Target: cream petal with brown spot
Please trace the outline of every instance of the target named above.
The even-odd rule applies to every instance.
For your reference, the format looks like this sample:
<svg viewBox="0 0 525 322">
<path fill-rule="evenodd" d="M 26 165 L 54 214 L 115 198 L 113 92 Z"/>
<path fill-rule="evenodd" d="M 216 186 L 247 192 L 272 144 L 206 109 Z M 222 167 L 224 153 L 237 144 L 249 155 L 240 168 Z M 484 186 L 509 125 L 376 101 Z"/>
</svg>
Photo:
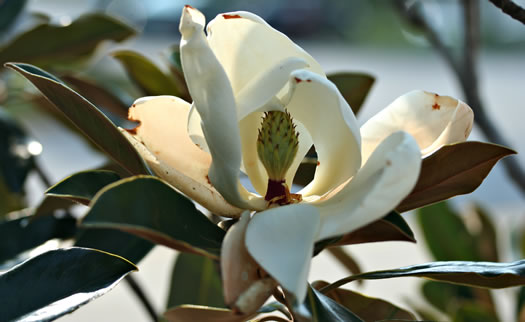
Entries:
<svg viewBox="0 0 525 322">
<path fill-rule="evenodd" d="M 416 140 L 424 156 L 429 154 L 445 144 L 465 141 L 470 133 L 473 122 L 473 113 L 470 107 L 460 100 L 447 96 L 442 96 L 429 92 L 417 90 L 403 95 L 398 98 L 387 107 L 370 119 L 361 127 L 362 149 L 363 162 L 365 162 L 380 142 L 391 134 L 397 131 L 404 131 L 410 133 Z"/>
<path fill-rule="evenodd" d="M 186 130 L 186 124 L 190 107 L 190 104 L 177 97 L 167 96 L 141 98 L 134 103 L 129 112 L 129 118 L 141 123 L 130 133 L 123 131 L 128 140 L 132 143 L 154 172 L 189 197 L 193 199 L 215 214 L 231 217 L 238 217 L 242 210 L 227 203 L 223 198 L 208 181 L 207 175 L 211 162 L 211 156 L 197 147 L 190 139 Z"/>
</svg>

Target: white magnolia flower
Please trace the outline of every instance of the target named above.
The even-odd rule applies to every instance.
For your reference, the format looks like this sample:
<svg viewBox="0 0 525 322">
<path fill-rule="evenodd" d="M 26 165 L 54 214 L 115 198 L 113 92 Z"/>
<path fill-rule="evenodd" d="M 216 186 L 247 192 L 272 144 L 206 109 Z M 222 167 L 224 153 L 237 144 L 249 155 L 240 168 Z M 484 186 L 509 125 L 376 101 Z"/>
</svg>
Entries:
<svg viewBox="0 0 525 322">
<path fill-rule="evenodd" d="M 350 232 L 382 217 L 395 207 L 413 188 L 418 178 L 422 153 L 430 153 L 443 144 L 466 140 L 472 125 L 472 113 L 469 107 L 456 99 L 422 91 L 414 91 L 403 95 L 359 129 L 355 116 L 333 83 L 326 78 L 319 64 L 307 53 L 256 15 L 246 12 L 222 13 L 207 25 L 207 36 L 204 31 L 205 17 L 197 10 L 186 5 L 180 22 L 181 40 L 181 61 L 190 93 L 194 101 L 192 105 L 176 97 L 163 96 L 138 99 L 130 111 L 130 118 L 141 122 L 134 133 L 128 136 L 158 175 L 217 215 L 237 217 L 245 210 L 256 211 L 246 229 L 245 243 L 250 255 L 283 287 L 301 300 L 306 295 L 309 264 L 316 241 Z M 296 195 L 290 195 L 288 190 L 298 166 L 313 143 L 316 149 L 319 162 L 313 181 Z M 240 172 L 246 173 L 257 193 L 248 191 L 239 181 Z M 276 159 L 272 161 L 268 148 L 276 139 L 286 146 L 276 147 Z M 277 131 L 272 117 L 296 128 Z M 281 111 L 269 113 L 263 121 L 264 112 Z"/>
</svg>

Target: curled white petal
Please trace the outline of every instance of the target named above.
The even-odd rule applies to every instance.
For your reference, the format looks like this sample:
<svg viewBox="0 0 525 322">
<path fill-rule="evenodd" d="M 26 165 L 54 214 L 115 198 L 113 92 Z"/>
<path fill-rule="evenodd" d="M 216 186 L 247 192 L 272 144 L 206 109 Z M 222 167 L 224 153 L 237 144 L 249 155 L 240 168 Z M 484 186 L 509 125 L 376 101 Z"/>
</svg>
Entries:
<svg viewBox="0 0 525 322">
<path fill-rule="evenodd" d="M 333 192 L 314 203 L 320 211 L 322 219 L 322 225 L 319 235 L 319 239 L 340 235 L 350 232 L 382 217 L 397 206 L 410 192 L 417 181 L 421 165 L 421 156 L 419 148 L 415 140 L 407 132 L 395 132 L 381 142 L 360 171 L 342 189 Z"/>
<path fill-rule="evenodd" d="M 363 160 L 367 159 L 378 144 L 391 133 L 401 130 L 410 133 L 416 140 L 424 155 L 428 154 L 445 144 L 465 141 L 471 132 L 473 121 L 473 113 L 469 106 L 463 102 L 454 98 L 418 90 L 410 92 L 399 97 L 387 107 L 366 122 L 361 128 Z"/>
</svg>

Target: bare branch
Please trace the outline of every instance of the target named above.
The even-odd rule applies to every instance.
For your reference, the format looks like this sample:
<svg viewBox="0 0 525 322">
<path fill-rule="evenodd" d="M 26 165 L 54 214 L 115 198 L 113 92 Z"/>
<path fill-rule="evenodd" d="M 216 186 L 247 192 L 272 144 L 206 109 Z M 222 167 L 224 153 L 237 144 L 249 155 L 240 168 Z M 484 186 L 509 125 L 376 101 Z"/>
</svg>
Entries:
<svg viewBox="0 0 525 322">
<path fill-rule="evenodd" d="M 524 24 L 525 24 L 525 9 L 514 3 L 513 1 L 509 0 L 488 0 L 505 13 L 514 19 Z"/>
</svg>

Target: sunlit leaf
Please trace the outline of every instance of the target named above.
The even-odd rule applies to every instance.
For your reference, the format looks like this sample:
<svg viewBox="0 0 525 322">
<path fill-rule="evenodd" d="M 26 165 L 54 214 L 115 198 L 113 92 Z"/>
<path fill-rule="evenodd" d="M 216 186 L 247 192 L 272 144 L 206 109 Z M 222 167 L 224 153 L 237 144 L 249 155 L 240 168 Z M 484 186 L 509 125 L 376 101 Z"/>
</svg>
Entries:
<svg viewBox="0 0 525 322">
<path fill-rule="evenodd" d="M 396 208 L 397 211 L 402 212 L 410 210 L 450 198 L 457 195 L 469 193 L 475 190 L 483 181 L 497 161 L 506 156 L 517 153 L 506 147 L 488 143 L 470 141 L 449 145 L 445 145 L 435 152 L 423 160 L 420 175 L 417 183 L 412 191 Z"/>
<path fill-rule="evenodd" d="M 92 202 L 91 208 L 82 222 L 85 227 L 112 228 L 128 232 L 165 246 L 179 250 L 218 258 L 225 232 L 213 223 L 204 215 L 196 209 L 193 203 L 158 178 L 146 176 L 139 176 L 121 180 L 110 185 L 101 190 Z"/>
<path fill-rule="evenodd" d="M 56 197 L 65 198 L 87 205 L 91 201 L 97 192 L 106 186 L 121 179 L 121 177 L 115 172 L 103 170 L 90 170 L 76 173 L 66 178 L 49 188 L 46 192 L 47 195 Z"/>
<path fill-rule="evenodd" d="M 406 277 L 410 276 L 427 278 L 433 280 L 477 287 L 496 288 L 503 288 L 522 285 L 525 285 L 525 260 L 508 263 L 478 262 L 457 261 L 437 262 L 433 262 L 404 267 L 397 269 L 377 271 L 369 272 L 344 278 L 336 282 L 321 290 L 325 292 L 338 287 L 355 280 L 362 279 L 367 280 Z"/>
<path fill-rule="evenodd" d="M 33 66 L 25 64 L 16 64 L 10 63 L 5 65 L 15 70 L 21 74 L 34 84 L 44 95 L 50 101 L 76 125 L 79 129 L 115 161 L 132 174 L 140 174 L 149 173 L 142 159 L 134 148 L 109 119 L 96 107 L 84 98 L 46 72 Z"/>
<path fill-rule="evenodd" d="M 0 221 L 0 234 L 1 238 L 0 247 L 0 263 L 13 258 L 23 252 L 29 250 L 42 244 L 51 239 L 57 238 L 64 239 L 73 237 L 76 231 L 76 220 L 69 216 L 58 217 L 52 216 L 46 216 L 35 218 L 31 216 L 25 217 L 13 220 Z"/>
<path fill-rule="evenodd" d="M 7 321 L 22 319 L 37 321 L 52 320 L 70 312 L 111 290 L 120 280 L 130 272 L 136 270 L 136 266 L 121 258 L 107 253 L 89 249 L 77 248 L 50 251 L 33 258 L 5 273 L 0 276 L 0 320 Z"/>
<path fill-rule="evenodd" d="M 394 320 L 415 321 L 416 319 L 413 314 L 387 301 L 377 298 L 369 297 L 353 291 L 339 288 L 324 294 L 336 302 L 347 308 L 364 321 L 389 321 Z M 316 281 L 311 285 L 317 289 L 319 289 L 330 284 L 323 281 Z"/>
<path fill-rule="evenodd" d="M 133 29 L 116 19 L 100 13 L 94 13 L 79 17 L 67 26 L 52 25 L 47 23 L 41 24 L 26 32 L 21 34 L 9 43 L 0 49 L 0 61 L 1 65 L 9 61 L 17 61 L 29 63 L 44 67 L 49 65 L 74 63 L 86 58 L 91 55 L 98 45 L 105 40 L 121 41 L 135 34 Z"/>
<path fill-rule="evenodd" d="M 182 305 L 166 311 L 163 316 L 166 320 L 171 322 L 192 321 L 226 322 L 244 322 L 257 315 L 257 313 L 246 315 L 240 314 L 228 309 L 217 308 L 205 306 L 191 305 Z"/>
<path fill-rule="evenodd" d="M 362 73 L 354 73 L 345 72 L 328 75 L 327 78 L 335 84 L 352 109 L 355 115 L 357 115 L 376 78 L 370 75 Z"/>
<path fill-rule="evenodd" d="M 363 321 L 361 318 L 340 304 L 318 291 L 313 287 L 309 286 L 307 297 L 305 300 L 304 304 L 295 309 L 299 321 L 313 321 L 317 322 L 326 321 Z"/>
<path fill-rule="evenodd" d="M 177 256 L 172 273 L 167 308 L 185 304 L 201 305 L 224 308 L 226 306 L 223 299 L 221 276 L 218 270 L 218 263 L 211 259 L 203 256 L 185 253 L 181 253 Z"/>
<path fill-rule="evenodd" d="M 145 57 L 133 51 L 124 50 L 112 53 L 113 56 L 123 65 L 129 76 L 133 81 L 147 96 L 166 95 L 180 96 L 182 92 L 180 85 L 177 83 L 176 79 L 168 76 L 155 65 L 155 64 Z"/>
</svg>

